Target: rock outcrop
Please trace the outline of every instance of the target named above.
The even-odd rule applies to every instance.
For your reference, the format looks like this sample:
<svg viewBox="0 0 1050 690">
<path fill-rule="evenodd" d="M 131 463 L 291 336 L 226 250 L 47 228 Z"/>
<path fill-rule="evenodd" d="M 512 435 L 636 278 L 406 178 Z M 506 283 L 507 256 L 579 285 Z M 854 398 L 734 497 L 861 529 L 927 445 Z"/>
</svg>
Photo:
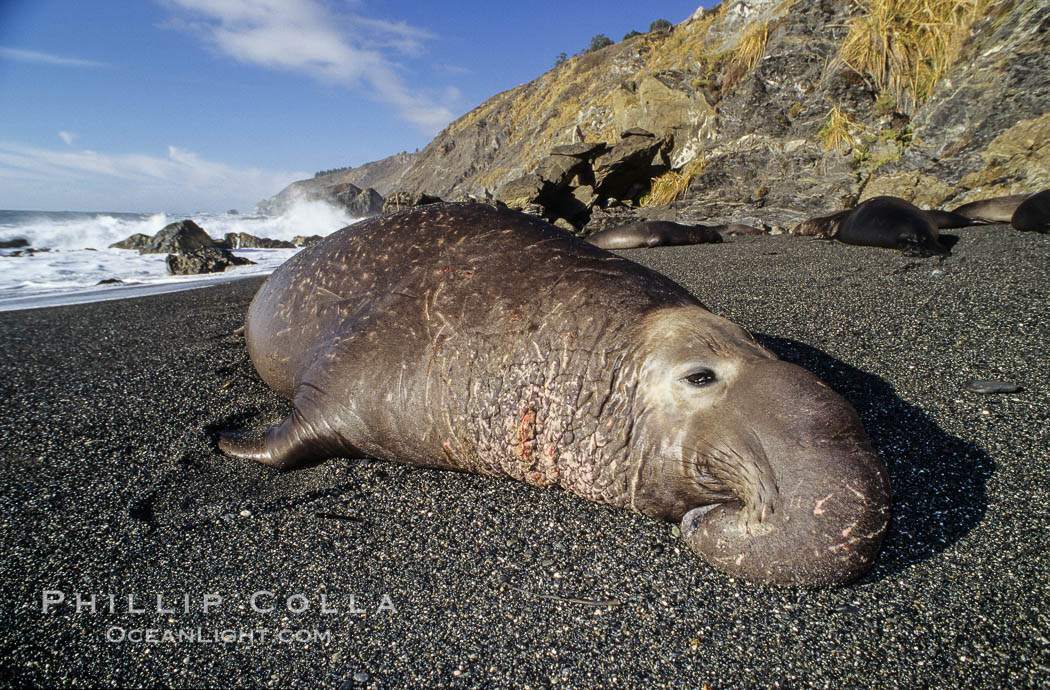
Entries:
<svg viewBox="0 0 1050 690">
<path fill-rule="evenodd" d="M 904 197 L 923 207 L 945 207 L 983 198 L 1050 188 L 1050 4 L 1009 0 L 960 0 L 952 4 L 899 0 L 892 26 L 877 35 L 865 34 L 871 3 L 843 3 L 826 0 L 727 0 L 713 10 L 701 9 L 669 31 L 649 32 L 566 60 L 532 81 L 494 96 L 449 125 L 401 171 L 396 189 L 445 198 L 495 199 L 580 227 L 619 221 L 621 215 L 696 223 L 794 226 L 804 219 L 853 206 L 869 197 L 888 194 Z M 890 46 L 892 55 L 867 61 L 850 50 L 850 45 Z M 660 148 L 641 150 L 643 136 L 619 137 L 636 127 L 649 132 Z M 620 212 L 612 202 L 622 202 L 634 210 Z M 622 156 L 608 169 L 609 156 Z"/>
<path fill-rule="evenodd" d="M 320 199 L 343 206 L 355 217 L 365 217 L 375 215 L 381 212 L 384 198 L 398 188 L 402 176 L 415 159 L 416 154 L 402 152 L 374 162 L 367 163 L 356 168 L 344 168 L 318 173 L 314 178 L 293 183 L 273 197 L 257 204 L 257 212 L 269 215 L 278 215 L 298 199 Z M 350 194 L 351 188 L 357 191 Z"/>
<path fill-rule="evenodd" d="M 511 208 L 537 214 L 566 229 L 577 231 L 587 225 L 595 208 L 607 208 L 611 205 L 635 205 L 650 188 L 652 179 L 670 169 L 668 155 L 674 140 L 669 136 L 659 139 L 649 132 L 638 127 L 622 132 L 620 141 L 611 146 L 603 143 L 554 146 L 548 156 L 540 161 L 535 170 L 504 184 L 495 194 L 495 200 Z"/>
<path fill-rule="evenodd" d="M 248 233 L 242 232 L 234 233 L 226 233 L 220 246 L 225 249 L 265 249 L 294 248 L 296 245 L 291 242 L 266 238 L 261 238 Z"/>
<path fill-rule="evenodd" d="M 294 248 L 303 244 L 258 237 L 244 232 L 226 233 L 223 240 L 216 242 L 195 222 L 187 219 L 166 226 L 153 237 L 138 233 L 110 245 L 109 248 L 136 249 L 142 254 L 166 253 L 169 270 L 176 274 L 219 272 L 231 265 L 238 265 L 255 263 L 230 254 L 229 249 L 261 249 Z M 312 239 L 296 237 L 296 241 Z"/>
<path fill-rule="evenodd" d="M 308 247 L 318 243 L 325 238 L 321 235 L 301 236 L 302 235 L 293 237 L 292 244 L 296 247 Z"/>
<path fill-rule="evenodd" d="M 385 201 L 381 209 L 382 213 L 388 214 L 407 209 L 430 204 L 442 202 L 441 198 L 416 191 L 398 191 L 391 194 Z"/>
<path fill-rule="evenodd" d="M 201 227 L 191 220 L 183 220 L 166 226 L 139 249 L 141 254 L 162 253 L 183 253 L 207 247 L 215 247 L 216 243 Z"/>
<path fill-rule="evenodd" d="M 292 184 L 270 199 L 260 202 L 256 208 L 257 212 L 264 215 L 280 215 L 297 203 L 303 201 L 322 201 L 344 209 L 351 217 L 362 218 L 377 215 L 382 212 L 384 199 L 374 188 L 367 188 L 363 190 L 349 182 L 340 182 L 321 184 L 316 180 L 304 180 Z"/>
<path fill-rule="evenodd" d="M 372 188 L 385 197 L 400 187 L 401 178 L 405 171 L 411 166 L 416 154 L 405 152 L 401 152 L 377 161 L 366 163 L 355 168 L 344 168 L 319 174 L 314 178 L 323 184 L 349 183 L 363 189 Z"/>
<path fill-rule="evenodd" d="M 192 275 L 222 272 L 234 265 L 249 265 L 255 263 L 247 259 L 235 256 L 230 252 L 217 246 L 205 246 L 198 248 L 170 254 L 166 257 L 166 264 L 168 272 L 173 275 Z"/>
<path fill-rule="evenodd" d="M 110 248 L 133 250 L 139 251 L 146 247 L 150 242 L 151 236 L 141 233 L 135 233 L 122 240 L 109 245 Z"/>
</svg>

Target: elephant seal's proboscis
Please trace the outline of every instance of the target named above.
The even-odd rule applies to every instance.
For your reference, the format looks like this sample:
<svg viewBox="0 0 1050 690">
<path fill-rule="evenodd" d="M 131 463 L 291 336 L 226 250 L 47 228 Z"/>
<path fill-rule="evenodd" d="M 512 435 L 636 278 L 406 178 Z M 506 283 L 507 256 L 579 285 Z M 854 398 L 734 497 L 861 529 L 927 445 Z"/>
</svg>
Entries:
<svg viewBox="0 0 1050 690">
<path fill-rule="evenodd" d="M 709 312 L 687 291 L 661 275 L 587 243 L 536 218 L 479 204 L 442 204 L 367 220 L 343 229 L 292 258 L 270 276 L 250 304 L 245 331 L 248 353 L 263 381 L 294 403 L 292 415 L 262 434 L 222 433 L 219 445 L 225 452 L 281 468 L 333 457 L 365 457 L 516 479 L 538 486 L 558 485 L 585 498 L 680 523 L 686 545 L 728 574 L 777 585 L 823 586 L 851 581 L 868 570 L 880 548 L 891 513 L 888 477 L 851 405 L 806 370 L 778 359 L 736 324 Z"/>
</svg>

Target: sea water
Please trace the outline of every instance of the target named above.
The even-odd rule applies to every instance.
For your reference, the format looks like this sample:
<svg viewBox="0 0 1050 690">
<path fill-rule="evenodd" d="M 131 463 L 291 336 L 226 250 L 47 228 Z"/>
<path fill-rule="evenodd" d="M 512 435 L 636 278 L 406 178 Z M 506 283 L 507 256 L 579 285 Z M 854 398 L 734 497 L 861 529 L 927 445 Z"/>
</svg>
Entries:
<svg viewBox="0 0 1050 690">
<path fill-rule="evenodd" d="M 135 250 L 108 249 L 110 245 L 138 232 L 152 236 L 169 223 L 187 219 L 193 220 L 213 238 L 221 240 L 227 232 L 244 232 L 260 237 L 290 241 L 297 235 L 325 235 L 356 221 L 343 210 L 323 202 L 313 201 L 295 204 L 280 216 L 256 216 L 235 214 L 181 213 L 45 212 L 0 210 L 0 242 L 22 237 L 37 252 L 26 252 L 26 248 L 0 249 L 0 311 L 131 297 L 199 287 L 245 277 L 269 274 L 299 249 L 236 249 L 232 253 L 255 261 L 255 265 L 235 266 L 222 273 L 199 276 L 172 276 L 168 274 L 164 254 L 141 255 Z M 119 283 L 99 284 L 116 279 Z"/>
</svg>

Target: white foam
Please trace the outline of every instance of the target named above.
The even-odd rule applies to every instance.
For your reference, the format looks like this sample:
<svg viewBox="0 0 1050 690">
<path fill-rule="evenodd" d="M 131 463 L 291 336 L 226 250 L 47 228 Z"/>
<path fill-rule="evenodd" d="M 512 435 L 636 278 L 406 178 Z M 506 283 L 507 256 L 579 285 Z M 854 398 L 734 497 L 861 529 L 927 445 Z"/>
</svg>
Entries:
<svg viewBox="0 0 1050 690">
<path fill-rule="evenodd" d="M 26 238 L 32 248 L 51 250 L 11 257 L 15 250 L 0 250 L 0 311 L 109 299 L 182 289 L 270 273 L 299 249 L 270 250 L 254 249 L 234 250 L 234 254 L 255 261 L 255 265 L 233 267 L 224 273 L 205 276 L 172 276 L 167 273 L 164 254 L 141 255 L 134 251 L 105 248 L 135 233 L 153 235 L 168 223 L 187 218 L 194 220 L 214 238 L 221 239 L 227 232 L 244 232 L 264 238 L 290 240 L 297 235 L 326 235 L 355 221 L 342 210 L 322 202 L 298 202 L 281 216 L 271 217 L 224 214 L 150 215 L 124 214 L 20 214 L 17 221 L 0 224 L 0 239 Z M 112 279 L 122 281 L 115 285 L 99 286 L 99 281 Z"/>
<path fill-rule="evenodd" d="M 139 214 L 121 214 L 46 213 L 26 214 L 16 222 L 0 223 L 0 240 L 8 240 L 18 237 L 26 239 L 33 248 L 67 249 L 102 248 L 136 233 L 153 235 L 172 221 L 163 213 L 146 216 Z"/>
</svg>

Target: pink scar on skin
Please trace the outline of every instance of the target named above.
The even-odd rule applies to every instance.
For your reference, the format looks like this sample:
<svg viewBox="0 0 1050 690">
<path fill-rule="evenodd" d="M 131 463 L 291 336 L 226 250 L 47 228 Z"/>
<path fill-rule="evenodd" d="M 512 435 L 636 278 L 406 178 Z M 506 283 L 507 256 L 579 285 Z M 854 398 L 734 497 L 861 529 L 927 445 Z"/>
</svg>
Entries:
<svg viewBox="0 0 1050 690">
<path fill-rule="evenodd" d="M 829 494 L 829 495 L 817 502 L 813 512 L 814 516 L 819 516 L 823 515 L 825 511 L 823 507 L 825 503 L 829 500 L 834 497 L 834 494 Z"/>
</svg>

